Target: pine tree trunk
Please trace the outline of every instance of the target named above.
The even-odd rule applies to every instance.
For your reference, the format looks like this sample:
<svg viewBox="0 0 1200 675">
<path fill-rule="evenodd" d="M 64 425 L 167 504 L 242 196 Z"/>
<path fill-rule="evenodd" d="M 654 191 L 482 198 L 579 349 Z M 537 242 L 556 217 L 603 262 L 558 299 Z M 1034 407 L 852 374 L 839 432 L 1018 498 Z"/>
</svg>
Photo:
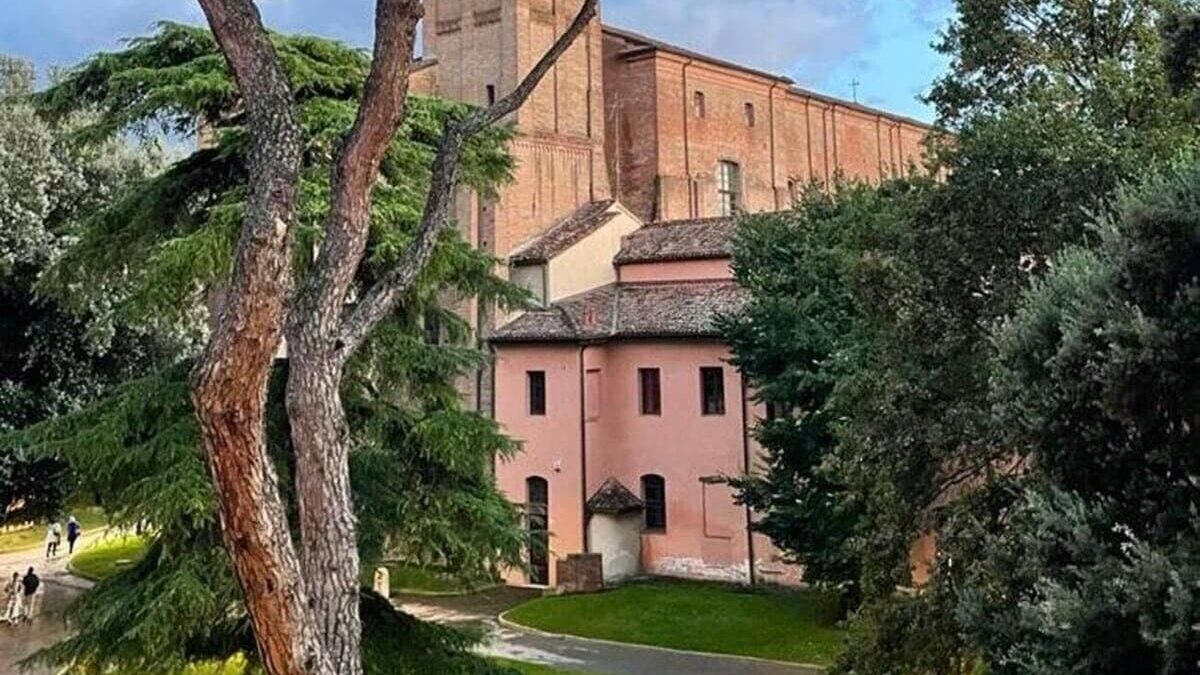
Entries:
<svg viewBox="0 0 1200 675">
<path fill-rule="evenodd" d="M 307 595 L 265 439 L 264 414 L 268 378 L 281 339 L 286 305 L 292 290 L 291 233 L 302 150 L 301 134 L 289 86 L 252 0 L 199 0 L 236 80 L 243 98 L 251 144 L 248 161 L 249 182 L 243 222 L 228 286 L 209 342 L 193 373 L 192 395 L 214 483 L 223 539 L 243 592 L 261 660 L 270 675 L 335 675 L 309 613 Z"/>
<path fill-rule="evenodd" d="M 334 670 L 341 675 L 361 674 L 361 622 L 359 610 L 359 557 L 357 549 L 356 525 L 349 470 L 351 442 L 339 391 L 342 372 L 341 361 L 322 350 L 324 340 L 294 325 L 288 330 L 290 367 L 287 394 L 287 406 L 296 460 L 296 481 L 301 543 L 300 559 L 314 621 Z"/>
<path fill-rule="evenodd" d="M 355 124 L 339 150 L 331 179 L 331 207 L 318 257 L 291 305 L 287 323 L 290 369 L 286 401 L 295 452 L 301 552 L 298 560 L 265 444 L 263 418 L 267 378 L 280 339 L 292 285 L 291 228 L 302 147 L 290 89 L 252 0 L 199 0 L 232 70 L 245 103 L 251 145 L 247 207 L 228 292 L 210 344 L 196 370 L 194 398 L 212 468 L 225 541 L 244 591 L 260 654 L 269 675 L 360 675 L 362 671 L 356 526 L 349 474 L 350 437 L 338 390 L 346 360 L 377 324 L 393 311 L 430 258 L 455 189 L 457 164 L 464 141 L 518 109 L 595 15 L 597 0 L 586 0 L 574 22 L 510 95 L 448 128 L 439 147 L 425 211 L 418 232 L 399 263 L 367 292 L 350 316 L 344 316 L 347 297 L 365 250 L 371 215 L 371 194 L 382 158 L 404 114 L 415 28 L 424 11 L 421 0 L 376 0 L 376 38 L 372 63 Z"/>
</svg>

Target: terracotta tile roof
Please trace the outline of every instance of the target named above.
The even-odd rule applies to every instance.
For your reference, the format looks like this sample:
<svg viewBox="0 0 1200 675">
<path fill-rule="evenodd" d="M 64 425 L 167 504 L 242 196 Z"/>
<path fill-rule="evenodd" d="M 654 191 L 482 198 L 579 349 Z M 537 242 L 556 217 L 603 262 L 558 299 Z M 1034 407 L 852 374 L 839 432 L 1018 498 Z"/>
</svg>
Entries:
<svg viewBox="0 0 1200 675">
<path fill-rule="evenodd" d="M 491 338 L 495 342 L 574 342 L 639 337 L 721 337 L 713 324 L 716 316 L 737 311 L 745 304 L 747 294 L 735 281 L 721 281 L 610 284 L 563 300 L 548 307 L 526 313 L 496 331 Z"/>
<path fill-rule="evenodd" d="M 713 218 L 673 221 L 650 224 L 626 236 L 623 240 L 621 249 L 613 261 L 617 264 L 622 264 L 722 258 L 732 257 L 734 227 L 734 217 Z"/>
<path fill-rule="evenodd" d="M 611 221 L 618 214 L 610 211 L 615 200 L 604 200 L 585 204 L 569 216 L 547 230 L 517 246 L 509 256 L 509 262 L 513 264 L 540 264 L 548 261 Z"/>
<path fill-rule="evenodd" d="M 643 502 L 629 490 L 618 480 L 610 477 L 604 483 L 589 499 L 586 504 L 588 511 L 595 514 L 622 515 L 642 510 L 644 506 Z"/>
</svg>

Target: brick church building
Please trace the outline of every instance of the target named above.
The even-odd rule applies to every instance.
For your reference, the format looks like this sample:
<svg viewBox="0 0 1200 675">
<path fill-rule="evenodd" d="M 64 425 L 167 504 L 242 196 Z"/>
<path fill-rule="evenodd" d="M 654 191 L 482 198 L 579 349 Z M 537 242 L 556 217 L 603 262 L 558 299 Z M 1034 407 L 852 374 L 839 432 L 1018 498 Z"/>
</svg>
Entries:
<svg viewBox="0 0 1200 675">
<path fill-rule="evenodd" d="M 735 503 L 722 477 L 754 470 L 758 452 L 749 433 L 763 412 L 753 403 L 712 325 L 713 317 L 745 301 L 729 270 L 734 213 L 786 210 L 804 185 L 844 177 L 880 181 L 921 163 L 927 124 L 803 89 L 787 78 L 721 60 L 595 21 L 555 66 L 531 98 L 513 117 L 515 178 L 494 201 L 463 191 L 456 206 L 457 225 L 472 243 L 506 261 L 508 277 L 532 291 L 543 307 L 513 316 L 495 316 L 482 306 L 463 308 L 495 351 L 494 367 L 466 385 L 475 404 L 491 413 L 525 449 L 521 456 L 496 466 L 498 481 L 514 502 L 524 505 L 534 537 L 529 570 L 512 572 L 513 582 L 556 586 L 573 553 L 599 553 L 607 580 L 648 573 L 747 581 L 795 581 L 800 572 L 782 561 L 768 541 L 749 530 L 754 515 Z M 509 92 L 573 20 L 582 0 L 427 0 L 423 34 L 425 55 L 412 74 L 413 91 L 483 105 Z"/>
</svg>

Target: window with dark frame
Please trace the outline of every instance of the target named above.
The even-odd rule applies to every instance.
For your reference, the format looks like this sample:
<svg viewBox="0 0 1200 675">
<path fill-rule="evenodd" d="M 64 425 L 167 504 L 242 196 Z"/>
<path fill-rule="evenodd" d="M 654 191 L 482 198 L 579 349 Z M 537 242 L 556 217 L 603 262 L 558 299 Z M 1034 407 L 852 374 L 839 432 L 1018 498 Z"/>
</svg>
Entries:
<svg viewBox="0 0 1200 675">
<path fill-rule="evenodd" d="M 693 113 L 696 118 L 706 118 L 706 97 L 704 93 L 696 90 L 693 95 Z"/>
<path fill-rule="evenodd" d="M 737 214 L 741 209 L 741 178 L 740 167 L 737 163 L 730 161 L 720 161 L 717 168 L 717 187 L 721 212 L 721 216 L 731 216 Z"/>
<path fill-rule="evenodd" d="M 495 85 L 488 84 L 490 85 L 486 85 L 486 96 L 488 105 L 494 105 L 496 101 L 496 89 Z"/>
<path fill-rule="evenodd" d="M 787 187 L 790 199 L 793 205 L 799 202 L 801 197 L 801 184 L 799 180 L 794 178 L 788 180 L 788 183 Z"/>
<path fill-rule="evenodd" d="M 639 371 L 639 387 L 640 409 L 641 415 L 662 415 L 661 398 L 661 379 L 660 368 L 643 368 Z"/>
<path fill-rule="evenodd" d="M 791 417 L 791 405 L 778 402 L 768 402 L 766 405 L 766 421 L 770 422 Z"/>
<path fill-rule="evenodd" d="M 667 526 L 667 520 L 665 490 L 665 480 L 660 476 L 651 474 L 642 476 L 641 482 L 645 521 L 645 530 L 658 532 L 665 531 Z"/>
<path fill-rule="evenodd" d="M 438 309 L 434 307 L 426 308 L 423 318 L 424 341 L 430 345 L 437 345 L 441 344 L 441 316 Z"/>
<path fill-rule="evenodd" d="M 544 416 L 546 413 L 546 379 L 544 371 L 527 371 L 528 386 L 529 414 L 532 416 Z"/>
<path fill-rule="evenodd" d="M 701 369 L 702 414 L 707 416 L 712 415 L 724 415 L 726 411 L 725 404 L 724 375 L 723 368 L 717 367 L 706 367 Z"/>
</svg>

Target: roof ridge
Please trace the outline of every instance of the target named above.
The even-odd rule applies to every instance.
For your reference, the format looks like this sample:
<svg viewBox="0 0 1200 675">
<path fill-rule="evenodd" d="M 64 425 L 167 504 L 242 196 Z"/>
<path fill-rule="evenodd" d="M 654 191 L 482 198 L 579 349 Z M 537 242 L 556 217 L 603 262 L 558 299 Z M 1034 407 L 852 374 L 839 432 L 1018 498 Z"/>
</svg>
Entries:
<svg viewBox="0 0 1200 675">
<path fill-rule="evenodd" d="M 737 220 L 738 216 L 732 215 L 728 216 L 714 216 L 698 218 L 689 218 L 655 221 L 645 224 L 646 228 L 663 227 L 691 224 L 710 224 L 728 221 L 731 224 Z"/>
<path fill-rule="evenodd" d="M 619 308 L 620 304 L 622 287 L 619 281 L 615 284 L 614 295 L 611 310 L 609 331 L 609 335 L 616 335 L 619 330 Z"/>
<path fill-rule="evenodd" d="M 632 30 L 603 23 L 602 30 L 627 40 L 639 42 L 643 48 L 665 50 L 688 58 L 699 59 L 719 66 L 741 71 L 766 79 L 788 84 L 787 90 L 794 94 L 873 115 L 883 116 L 895 121 L 931 130 L 938 128 L 935 124 L 917 119 L 913 117 L 818 92 L 799 85 L 789 77 L 751 66 L 714 56 Z"/>
</svg>

